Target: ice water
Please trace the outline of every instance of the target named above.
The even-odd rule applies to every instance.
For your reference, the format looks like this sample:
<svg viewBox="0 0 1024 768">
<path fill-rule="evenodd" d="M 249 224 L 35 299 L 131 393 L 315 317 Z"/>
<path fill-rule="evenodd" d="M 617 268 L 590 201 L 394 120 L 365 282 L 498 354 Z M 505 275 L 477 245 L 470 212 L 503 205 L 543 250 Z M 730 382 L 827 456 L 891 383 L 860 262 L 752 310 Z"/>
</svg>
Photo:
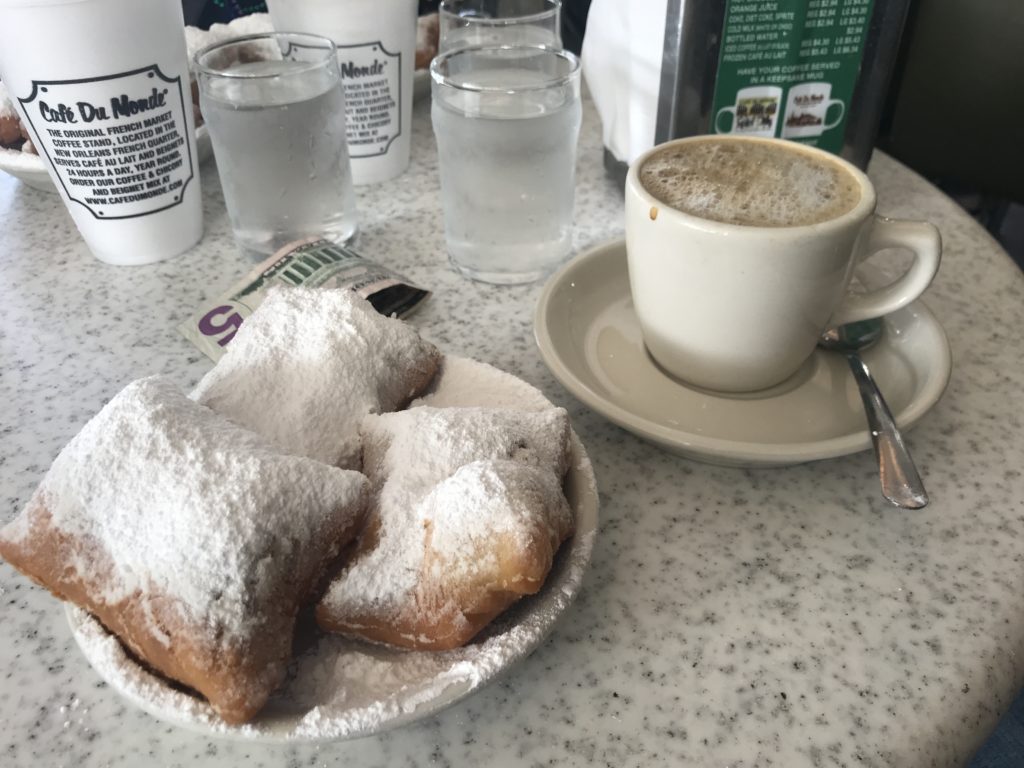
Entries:
<svg viewBox="0 0 1024 768">
<path fill-rule="evenodd" d="M 438 145 L 446 242 L 453 266 L 468 276 L 489 282 L 512 283 L 535 281 L 553 269 L 571 253 L 576 147 L 581 118 L 579 98 L 567 98 L 563 89 L 547 90 L 539 88 L 507 94 L 488 94 L 485 106 L 475 92 L 452 89 L 434 97 L 431 116 Z M 529 71 L 492 69 L 473 74 L 473 85 L 489 87 L 506 82 L 527 85 L 533 77 L 539 85 L 548 78 Z"/>
<path fill-rule="evenodd" d="M 302 62 L 264 61 L 237 65 L 231 72 L 239 76 L 214 78 L 202 95 L 202 112 L 209 125 L 228 212 L 238 245 L 255 257 L 262 257 L 299 238 L 317 235 L 341 244 L 352 239 L 357 230 L 357 214 L 346 140 L 343 88 L 337 74 L 326 68 L 295 74 L 310 65 Z"/>
</svg>

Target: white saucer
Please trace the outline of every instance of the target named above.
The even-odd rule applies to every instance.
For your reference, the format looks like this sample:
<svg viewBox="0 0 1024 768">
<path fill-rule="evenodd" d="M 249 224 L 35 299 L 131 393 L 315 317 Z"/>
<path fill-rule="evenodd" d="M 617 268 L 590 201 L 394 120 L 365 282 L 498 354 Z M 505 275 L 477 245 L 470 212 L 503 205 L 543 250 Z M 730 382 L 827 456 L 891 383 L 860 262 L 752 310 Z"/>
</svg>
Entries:
<svg viewBox="0 0 1024 768">
<path fill-rule="evenodd" d="M 576 257 L 551 278 L 543 290 L 535 314 L 535 335 L 543 358 L 555 376 L 574 396 L 618 425 L 673 452 L 702 461 L 733 466 L 778 466 L 840 456 L 872 447 L 859 396 L 845 360 L 837 354 L 817 350 L 792 379 L 768 390 L 737 396 L 711 392 L 688 385 L 663 373 L 646 351 L 630 294 L 624 240 L 598 246 Z M 942 396 L 951 372 L 951 352 L 944 331 L 930 311 L 919 300 L 886 318 L 882 339 L 863 354 L 899 425 L 905 429 L 919 420 Z"/>
<path fill-rule="evenodd" d="M 297 633 L 297 653 L 287 680 L 253 721 L 237 726 L 225 724 L 204 700 L 194 697 L 140 666 L 92 616 L 68 603 L 66 611 L 69 624 L 84 655 L 100 676 L 125 698 L 157 718 L 207 735 L 261 742 L 322 742 L 360 737 L 388 730 L 434 714 L 486 685 L 537 648 L 579 592 L 597 533 L 598 497 L 592 466 L 578 437 L 573 433 L 564 491 L 577 519 L 575 534 L 561 547 L 545 583 L 537 594 L 526 597 L 493 622 L 466 647 L 444 652 L 407 651 L 363 643 L 307 628 Z M 411 404 L 438 407 L 489 407 L 537 410 L 552 406 L 536 388 L 509 374 L 474 360 L 446 355 L 443 368 L 428 394 Z"/>
</svg>

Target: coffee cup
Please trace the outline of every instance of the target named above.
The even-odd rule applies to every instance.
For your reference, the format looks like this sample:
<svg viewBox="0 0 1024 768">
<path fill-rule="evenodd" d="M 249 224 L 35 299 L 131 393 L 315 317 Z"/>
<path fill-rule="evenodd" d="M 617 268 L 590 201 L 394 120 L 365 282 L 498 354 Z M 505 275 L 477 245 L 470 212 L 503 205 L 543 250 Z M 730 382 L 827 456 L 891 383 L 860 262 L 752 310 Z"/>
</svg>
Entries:
<svg viewBox="0 0 1024 768">
<path fill-rule="evenodd" d="M 769 388 L 793 376 L 813 353 L 820 333 L 831 326 L 880 317 L 909 304 L 923 293 L 938 270 L 941 248 L 938 230 L 926 222 L 897 221 L 875 215 L 876 194 L 868 177 L 853 165 L 822 150 L 779 139 L 727 136 L 702 136 L 667 142 L 643 154 L 630 166 L 625 189 L 625 227 L 631 293 L 647 349 L 662 369 L 686 382 L 717 391 L 744 392 Z M 849 291 L 855 265 L 879 251 L 894 248 L 909 249 L 914 257 L 906 272 L 886 286 L 863 294 Z"/>
</svg>

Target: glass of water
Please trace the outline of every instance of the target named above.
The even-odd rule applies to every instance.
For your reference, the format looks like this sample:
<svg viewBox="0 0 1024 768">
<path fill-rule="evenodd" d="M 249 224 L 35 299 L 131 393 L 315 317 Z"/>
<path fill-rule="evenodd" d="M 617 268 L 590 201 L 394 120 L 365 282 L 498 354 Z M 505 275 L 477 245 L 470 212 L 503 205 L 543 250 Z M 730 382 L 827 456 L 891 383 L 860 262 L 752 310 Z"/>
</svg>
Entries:
<svg viewBox="0 0 1024 768">
<path fill-rule="evenodd" d="M 315 234 L 343 245 L 357 234 L 357 213 L 346 137 L 344 96 L 334 43 L 330 39 L 308 34 L 272 33 L 242 37 L 216 44 L 197 53 L 195 59 L 201 110 L 209 130 L 234 236 L 241 249 L 255 258 L 265 258 L 287 243 Z"/>
<path fill-rule="evenodd" d="M 463 275 L 486 282 L 513 284 L 535 281 L 556 268 L 571 252 L 577 142 L 581 120 L 579 59 L 571 53 L 542 46 L 485 46 L 453 50 L 439 55 L 432 63 L 432 121 L 438 148 L 445 238 L 451 263 Z"/>
<path fill-rule="evenodd" d="M 560 0 L 442 0 L 439 7 L 439 53 L 461 47 L 488 45 L 545 45 L 555 48 L 562 48 L 560 29 Z"/>
</svg>

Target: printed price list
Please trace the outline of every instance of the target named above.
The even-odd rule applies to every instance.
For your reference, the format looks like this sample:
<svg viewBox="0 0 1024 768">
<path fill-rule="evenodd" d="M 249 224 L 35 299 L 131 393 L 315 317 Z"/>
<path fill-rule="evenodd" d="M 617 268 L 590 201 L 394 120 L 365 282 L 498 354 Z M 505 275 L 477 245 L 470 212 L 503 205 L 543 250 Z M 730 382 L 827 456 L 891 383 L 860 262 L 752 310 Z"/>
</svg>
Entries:
<svg viewBox="0 0 1024 768">
<path fill-rule="evenodd" d="M 820 79 L 844 65 L 843 57 L 856 57 L 858 66 L 873 6 L 873 0 L 742 0 L 729 3 L 723 35 L 721 63 L 739 66 L 739 73 L 751 76 L 761 82 L 784 84 L 795 79 Z"/>
</svg>

